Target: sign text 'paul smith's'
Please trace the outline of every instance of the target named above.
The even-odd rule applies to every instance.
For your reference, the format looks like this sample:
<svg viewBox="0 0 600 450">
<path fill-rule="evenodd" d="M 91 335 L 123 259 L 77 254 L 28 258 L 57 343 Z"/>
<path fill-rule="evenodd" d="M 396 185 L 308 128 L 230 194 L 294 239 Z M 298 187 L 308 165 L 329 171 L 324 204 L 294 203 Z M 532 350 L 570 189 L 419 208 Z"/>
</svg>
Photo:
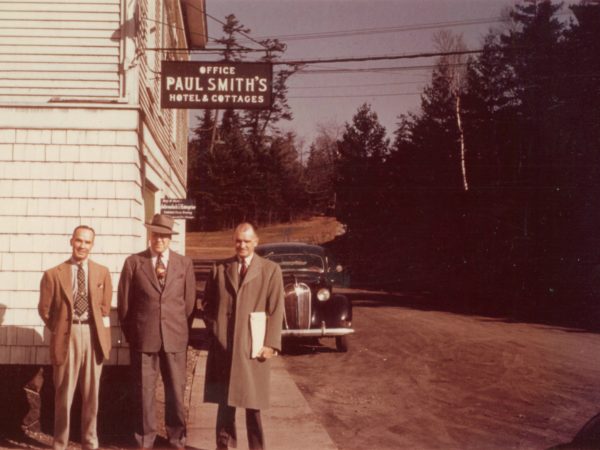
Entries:
<svg viewBox="0 0 600 450">
<path fill-rule="evenodd" d="M 272 65 L 267 63 L 253 63 L 225 62 L 219 63 L 187 61 L 163 61 L 161 72 L 161 108 L 211 109 L 268 109 L 272 103 Z"/>
</svg>

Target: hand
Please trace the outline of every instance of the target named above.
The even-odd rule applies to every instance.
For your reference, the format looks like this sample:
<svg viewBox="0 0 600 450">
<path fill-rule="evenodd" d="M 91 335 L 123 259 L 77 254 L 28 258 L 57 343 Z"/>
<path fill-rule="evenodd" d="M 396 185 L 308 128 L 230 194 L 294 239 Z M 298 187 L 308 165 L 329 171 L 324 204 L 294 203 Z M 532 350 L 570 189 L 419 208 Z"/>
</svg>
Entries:
<svg viewBox="0 0 600 450">
<path fill-rule="evenodd" d="M 264 346 L 259 352 L 257 356 L 258 360 L 266 360 L 272 358 L 272 357 L 277 355 L 277 351 L 273 348 Z"/>
</svg>

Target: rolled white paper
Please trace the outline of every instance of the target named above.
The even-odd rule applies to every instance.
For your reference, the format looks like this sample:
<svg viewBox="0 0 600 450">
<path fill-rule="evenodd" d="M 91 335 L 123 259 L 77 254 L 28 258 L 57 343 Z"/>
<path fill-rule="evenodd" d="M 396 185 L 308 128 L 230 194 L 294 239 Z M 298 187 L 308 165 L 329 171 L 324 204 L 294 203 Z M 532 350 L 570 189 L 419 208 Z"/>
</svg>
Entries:
<svg viewBox="0 0 600 450">
<path fill-rule="evenodd" d="M 266 330 L 266 312 L 251 312 L 250 315 L 251 341 L 252 340 L 251 358 L 256 358 L 258 354 L 263 347 L 265 338 Z"/>
</svg>

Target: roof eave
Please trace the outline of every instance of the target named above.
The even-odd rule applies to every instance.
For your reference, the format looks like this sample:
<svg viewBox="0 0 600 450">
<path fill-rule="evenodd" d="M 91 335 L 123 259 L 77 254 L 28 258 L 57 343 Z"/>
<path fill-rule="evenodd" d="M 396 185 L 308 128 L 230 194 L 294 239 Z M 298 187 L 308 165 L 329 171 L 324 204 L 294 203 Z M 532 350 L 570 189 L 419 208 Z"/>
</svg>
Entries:
<svg viewBox="0 0 600 450">
<path fill-rule="evenodd" d="M 188 48 L 193 49 L 205 49 L 208 42 L 205 0 L 180 0 L 185 25 L 185 29 L 188 43 Z"/>
</svg>

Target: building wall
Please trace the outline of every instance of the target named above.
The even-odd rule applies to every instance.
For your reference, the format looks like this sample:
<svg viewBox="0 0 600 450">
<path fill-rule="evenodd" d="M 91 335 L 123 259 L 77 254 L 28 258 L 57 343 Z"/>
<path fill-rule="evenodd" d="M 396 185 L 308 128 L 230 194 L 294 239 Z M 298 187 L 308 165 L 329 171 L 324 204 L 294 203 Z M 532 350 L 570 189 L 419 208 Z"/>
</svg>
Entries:
<svg viewBox="0 0 600 450">
<path fill-rule="evenodd" d="M 43 0 L 0 1 L 0 172 L 0 364 L 47 364 L 49 337 L 37 312 L 39 285 L 43 272 L 70 257 L 70 235 L 77 224 L 87 224 L 97 231 L 91 258 L 109 267 L 115 290 L 112 306 L 116 309 L 116 286 L 125 257 L 147 248 L 147 234 L 144 224 L 159 207 L 161 197 L 182 198 L 186 197 L 185 174 L 187 159 L 187 118 L 185 112 L 161 111 L 156 99 L 145 95 L 154 80 L 147 80 L 142 62 L 150 53 L 142 28 L 157 23 L 140 17 L 140 8 L 150 2 L 162 19 L 171 14 L 160 0 L 132 2 L 121 0 L 58 2 Z M 128 354 L 114 309 L 112 315 L 113 350 L 110 364 L 128 364 Z M 172 243 L 172 249 L 183 253 L 185 246 L 185 221 L 176 221 L 176 228 L 181 234 Z M 178 34 L 169 31 L 163 35 L 165 46 L 173 46 Z M 166 55 L 153 58 L 155 62 Z"/>
<path fill-rule="evenodd" d="M 182 31 L 166 25 L 177 20 L 163 2 L 156 0 L 141 0 L 139 4 L 140 18 L 140 23 L 138 47 L 139 59 L 139 104 L 149 128 L 153 131 L 156 142 L 164 151 L 165 156 L 168 160 L 180 182 L 185 184 L 187 161 L 187 111 L 182 110 L 160 109 L 160 80 L 161 60 L 166 59 L 187 59 L 187 54 L 180 52 L 170 53 L 156 49 L 184 47 Z"/>
<path fill-rule="evenodd" d="M 79 0 L 75 2 L 44 0 L 0 0 L 0 16 L 2 20 L 0 30 L 0 63 L 2 67 L 0 81 L 0 102 L 48 101 L 49 97 L 57 101 L 87 98 L 95 100 L 115 99 L 120 96 L 120 80 L 119 73 L 121 38 L 121 0 L 103 0 L 101 4 L 94 0 Z"/>
<path fill-rule="evenodd" d="M 140 163 L 137 132 L 137 111 L 133 109 L 110 110 L 62 108 L 55 109 L 1 108 L 0 116 L 0 185 L 0 316 L 4 308 L 0 336 L 0 363 L 49 363 L 46 344 L 49 338 L 37 313 L 39 283 L 43 271 L 60 263 L 70 256 L 69 240 L 72 230 L 81 223 L 91 225 L 97 232 L 92 258 L 109 267 L 116 287 L 124 256 L 142 248 L 143 208 L 140 196 Z M 61 116 L 64 121 L 62 127 L 57 124 L 48 127 L 47 118 Z M 116 344 L 121 339 L 119 328 L 113 328 L 113 338 Z M 114 362 L 118 362 L 118 350 L 113 353 Z M 118 321 L 113 316 L 113 325 L 117 327 Z"/>
</svg>

